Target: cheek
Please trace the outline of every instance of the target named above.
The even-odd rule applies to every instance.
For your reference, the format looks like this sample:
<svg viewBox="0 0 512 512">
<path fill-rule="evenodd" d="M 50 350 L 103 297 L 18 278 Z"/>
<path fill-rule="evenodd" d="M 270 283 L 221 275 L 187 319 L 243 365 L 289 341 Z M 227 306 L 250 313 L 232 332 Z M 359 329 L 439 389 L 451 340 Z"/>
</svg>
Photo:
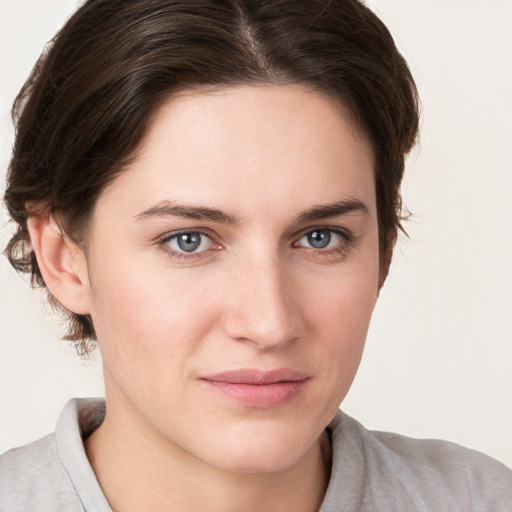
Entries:
<svg viewBox="0 0 512 512">
<path fill-rule="evenodd" d="M 171 272 L 156 265 L 150 269 L 138 266 L 133 260 L 128 266 L 119 261 L 115 268 L 103 268 L 94 275 L 93 319 L 104 363 L 122 380 L 127 376 L 131 378 L 136 374 L 140 382 L 151 380 L 156 383 L 160 380 L 178 376 L 185 371 L 188 358 L 195 351 L 216 316 L 208 290 L 201 279 L 190 280 L 185 272 Z"/>
<path fill-rule="evenodd" d="M 378 268 L 371 259 L 368 265 L 355 265 L 342 270 L 339 274 L 332 276 L 324 291 L 309 297 L 311 306 L 308 315 L 309 322 L 313 327 L 312 337 L 317 341 L 311 343 L 310 351 L 319 351 L 317 360 L 323 362 L 322 372 L 325 372 L 330 387 L 326 386 L 326 390 L 330 389 L 340 403 L 347 392 L 358 368 L 364 347 L 368 329 L 377 298 L 378 288 Z"/>
</svg>

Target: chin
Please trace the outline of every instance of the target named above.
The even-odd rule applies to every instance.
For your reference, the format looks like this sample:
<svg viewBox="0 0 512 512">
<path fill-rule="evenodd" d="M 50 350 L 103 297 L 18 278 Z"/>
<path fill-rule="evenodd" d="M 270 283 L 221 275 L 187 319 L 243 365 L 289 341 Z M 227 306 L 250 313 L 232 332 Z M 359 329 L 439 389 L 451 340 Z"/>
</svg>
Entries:
<svg viewBox="0 0 512 512">
<path fill-rule="evenodd" d="M 233 453 L 222 453 L 219 459 L 215 465 L 221 469 L 233 473 L 241 473 L 245 474 L 258 473 L 272 473 L 286 471 L 298 462 L 304 454 L 304 450 L 299 450 L 287 447 L 276 450 L 273 446 L 259 447 L 253 446 L 248 449 L 240 449 Z"/>
<path fill-rule="evenodd" d="M 283 425 L 267 425 L 246 426 L 231 430 L 228 435 L 212 435 L 211 439 L 221 440 L 213 450 L 211 444 L 208 459 L 210 464 L 226 471 L 238 473 L 264 473 L 284 471 L 296 464 L 313 446 L 319 437 L 306 429 L 289 428 Z"/>
</svg>

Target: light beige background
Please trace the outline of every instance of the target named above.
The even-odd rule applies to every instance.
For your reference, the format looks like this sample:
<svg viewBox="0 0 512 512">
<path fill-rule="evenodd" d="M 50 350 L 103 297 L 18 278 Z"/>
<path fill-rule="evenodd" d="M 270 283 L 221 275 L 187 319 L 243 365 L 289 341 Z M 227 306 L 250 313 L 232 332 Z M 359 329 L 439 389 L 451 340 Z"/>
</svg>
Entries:
<svg viewBox="0 0 512 512">
<path fill-rule="evenodd" d="M 415 216 L 407 226 L 412 241 L 400 241 L 391 273 L 377 306 L 361 368 L 343 408 L 371 428 L 396 431 L 410 436 L 445 438 L 485 452 L 512 466 L 512 93 L 512 4 L 511 0 L 373 0 L 369 3 L 388 25 L 411 66 L 423 100 L 422 145 L 409 161 L 403 197 Z M 100 358 L 84 363 L 75 357 L 72 350 L 59 340 L 61 329 L 39 294 L 31 292 L 25 280 L 17 276 L 2 256 L 0 266 L 0 451 L 32 440 L 53 430 L 57 414 L 70 397 L 102 394 Z M 13 133 L 9 118 L 10 104 L 44 45 L 76 5 L 76 0 L 0 0 L 0 174 L 7 168 Z M 3 248 L 9 237 L 5 211 L 0 212 L 0 243 Z"/>
</svg>

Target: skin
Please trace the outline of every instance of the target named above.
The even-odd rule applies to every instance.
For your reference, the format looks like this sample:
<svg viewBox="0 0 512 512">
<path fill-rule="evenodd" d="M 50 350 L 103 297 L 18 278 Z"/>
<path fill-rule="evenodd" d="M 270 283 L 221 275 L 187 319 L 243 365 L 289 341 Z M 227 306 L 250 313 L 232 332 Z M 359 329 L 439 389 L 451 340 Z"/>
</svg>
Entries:
<svg viewBox="0 0 512 512">
<path fill-rule="evenodd" d="M 115 511 L 164 510 L 219 510 L 318 510 L 329 479 L 328 449 L 323 432 L 348 391 L 360 361 L 370 318 L 388 268 L 379 257 L 373 154 L 368 142 L 351 124 L 348 116 L 334 102 L 299 85 L 258 85 L 184 94 L 174 97 L 157 111 L 135 160 L 99 197 L 92 220 L 87 256 L 57 232 L 53 218 L 43 215 L 30 219 L 31 238 L 47 285 L 61 303 L 74 312 L 92 315 L 104 364 L 107 411 L 105 421 L 87 441 L 87 453 L 107 498 Z M 201 378 L 215 373 L 244 368 L 267 370 L 286 367 L 307 374 L 307 381 L 297 396 L 278 407 L 249 407 L 210 389 Z M 201 245 L 194 253 L 181 252 L 175 236 L 177 231 L 200 233 Z M 316 229 L 332 237 L 328 248 L 313 248 L 307 235 Z M 223 212 L 201 219 L 183 218 L 184 209 L 200 208 Z M 349 204 L 336 215 L 318 212 L 319 205 Z M 316 216 L 303 214 L 316 209 Z"/>
</svg>

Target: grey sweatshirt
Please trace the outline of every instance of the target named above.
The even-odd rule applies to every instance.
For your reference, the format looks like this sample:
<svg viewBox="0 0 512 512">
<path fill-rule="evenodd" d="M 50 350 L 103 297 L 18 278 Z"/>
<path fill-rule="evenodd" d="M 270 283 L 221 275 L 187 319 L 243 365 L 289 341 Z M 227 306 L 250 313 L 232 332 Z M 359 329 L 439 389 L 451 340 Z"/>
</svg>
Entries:
<svg viewBox="0 0 512 512">
<path fill-rule="evenodd" d="M 512 512 L 512 471 L 488 456 L 445 441 L 413 439 L 395 434 L 370 431 L 339 410 L 328 427 L 333 445 L 333 458 L 330 482 L 320 512 L 444 512 Z M 0 457 L 0 512 L 112 512 L 85 454 L 83 439 L 102 423 L 105 412 L 104 400 L 99 399 L 74 399 L 69 402 L 60 415 L 55 433 L 25 446 L 8 451 Z"/>
</svg>

